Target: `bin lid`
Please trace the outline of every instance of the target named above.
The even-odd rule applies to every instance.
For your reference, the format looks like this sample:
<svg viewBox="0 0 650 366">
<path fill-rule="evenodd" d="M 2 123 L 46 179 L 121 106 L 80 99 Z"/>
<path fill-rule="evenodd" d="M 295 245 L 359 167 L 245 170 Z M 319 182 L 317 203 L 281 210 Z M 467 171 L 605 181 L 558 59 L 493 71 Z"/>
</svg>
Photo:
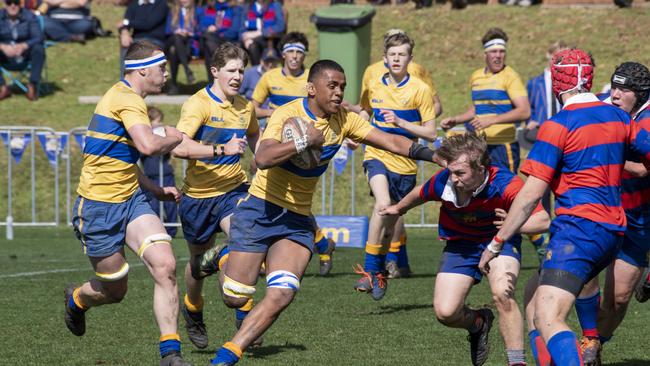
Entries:
<svg viewBox="0 0 650 366">
<path fill-rule="evenodd" d="M 356 28 L 361 27 L 369 23 L 375 14 L 375 10 L 373 6 L 369 5 L 339 4 L 336 4 L 331 6 L 317 9 L 314 14 L 310 17 L 310 21 L 314 23 L 318 26 L 333 27 L 349 27 Z"/>
</svg>

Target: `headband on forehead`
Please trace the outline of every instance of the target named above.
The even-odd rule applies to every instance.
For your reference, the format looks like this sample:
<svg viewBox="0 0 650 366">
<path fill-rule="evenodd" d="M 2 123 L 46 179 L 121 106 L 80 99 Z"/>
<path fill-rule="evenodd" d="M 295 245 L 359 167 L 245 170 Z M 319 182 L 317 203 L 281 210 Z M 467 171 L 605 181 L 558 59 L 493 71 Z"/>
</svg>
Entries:
<svg viewBox="0 0 650 366">
<path fill-rule="evenodd" d="M 483 45 L 484 49 L 484 51 L 488 51 L 497 49 L 501 49 L 505 50 L 506 48 L 506 41 L 503 39 L 496 38 L 498 39 L 493 39 L 487 42 Z"/>
<path fill-rule="evenodd" d="M 295 42 L 297 43 L 288 43 L 283 46 L 282 53 L 289 52 L 287 51 L 295 50 L 306 54 L 306 50 L 305 45 L 299 42 Z"/>
<path fill-rule="evenodd" d="M 124 65 L 125 63 L 125 70 L 134 70 L 146 68 L 154 66 L 159 65 L 167 61 L 164 53 L 159 53 L 147 58 L 143 59 L 131 60 L 125 60 Z"/>
</svg>

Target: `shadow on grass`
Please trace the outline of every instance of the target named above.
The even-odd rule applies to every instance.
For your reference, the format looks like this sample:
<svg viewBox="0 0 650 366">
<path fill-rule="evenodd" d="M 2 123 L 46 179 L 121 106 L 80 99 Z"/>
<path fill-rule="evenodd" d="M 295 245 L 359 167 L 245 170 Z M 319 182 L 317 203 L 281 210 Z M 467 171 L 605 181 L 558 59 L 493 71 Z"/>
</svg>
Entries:
<svg viewBox="0 0 650 366">
<path fill-rule="evenodd" d="M 331 278 L 344 277 L 348 277 L 353 276 L 351 277 L 359 276 L 358 274 L 351 272 L 332 272 L 326 276 L 321 276 L 314 273 L 308 274 L 304 277 L 317 278 Z M 433 278 L 437 275 L 434 273 L 415 273 L 417 274 L 412 274 L 408 277 L 404 278 L 389 279 L 392 280 L 406 280 L 416 278 Z"/>
<path fill-rule="evenodd" d="M 650 360 L 630 359 L 626 359 L 624 360 L 619 362 L 613 363 L 607 363 L 608 366 L 650 366 Z"/>
<path fill-rule="evenodd" d="M 290 343 L 288 342 L 283 345 L 273 345 L 250 348 L 246 351 L 251 354 L 250 355 L 251 358 L 265 358 L 265 357 L 281 353 L 287 351 L 306 351 L 307 349 L 304 345 L 300 344 Z"/>
<path fill-rule="evenodd" d="M 393 305 L 388 305 L 382 306 L 378 309 L 370 312 L 366 315 L 381 315 L 392 314 L 400 312 L 404 312 L 425 309 L 429 309 L 433 306 L 430 304 L 397 304 Z"/>
</svg>

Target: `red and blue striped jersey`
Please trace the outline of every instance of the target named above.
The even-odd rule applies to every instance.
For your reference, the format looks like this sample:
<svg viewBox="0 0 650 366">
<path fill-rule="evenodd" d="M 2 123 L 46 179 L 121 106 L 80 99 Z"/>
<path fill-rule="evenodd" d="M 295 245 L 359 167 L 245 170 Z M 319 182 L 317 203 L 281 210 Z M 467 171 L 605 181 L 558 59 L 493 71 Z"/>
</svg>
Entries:
<svg viewBox="0 0 650 366">
<path fill-rule="evenodd" d="M 549 184 L 556 198 L 555 215 L 571 215 L 587 219 L 601 224 L 613 230 L 624 231 L 627 223 L 621 202 L 621 176 L 629 144 L 632 142 L 633 130 L 630 118 L 626 112 L 621 109 L 599 101 L 597 97 L 589 92 L 570 97 L 562 111 L 543 124 L 538 133 L 537 139 L 520 172 L 545 181 Z"/>
<path fill-rule="evenodd" d="M 523 180 L 508 170 L 495 167 L 489 167 L 489 175 L 484 187 L 471 198 L 468 204 L 458 208 L 455 202 L 449 201 L 443 193 L 447 190 L 454 191 L 453 185 L 449 178 L 451 173 L 447 168 L 439 171 L 422 186 L 420 193 L 420 199 L 427 201 L 441 201 L 439 220 L 439 239 L 450 241 L 459 240 L 480 243 L 489 241 L 497 234 L 498 230 L 493 223 L 496 219 L 495 209 L 500 208 L 508 211 L 517 194 L 523 186 Z M 520 235 L 515 235 L 510 241 L 521 241 Z M 533 212 L 542 210 L 541 204 Z"/>
<path fill-rule="evenodd" d="M 628 227 L 642 229 L 646 227 L 650 227 L 650 176 L 642 177 L 636 177 L 624 171 L 622 175 L 622 179 L 621 183 L 622 189 L 622 205 L 626 214 Z M 637 115 L 635 118 L 637 135 L 636 141 L 640 141 L 643 135 L 647 135 L 650 130 L 650 103 L 647 103 Z M 628 159 L 637 162 L 641 160 L 638 154 Z"/>
</svg>

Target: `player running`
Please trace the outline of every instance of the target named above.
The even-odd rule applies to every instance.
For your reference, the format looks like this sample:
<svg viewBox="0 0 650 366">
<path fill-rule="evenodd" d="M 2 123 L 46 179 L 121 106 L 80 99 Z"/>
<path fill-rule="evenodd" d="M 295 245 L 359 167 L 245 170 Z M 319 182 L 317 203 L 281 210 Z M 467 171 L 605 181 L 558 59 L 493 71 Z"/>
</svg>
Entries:
<svg viewBox="0 0 650 366">
<path fill-rule="evenodd" d="M 252 103 L 237 94 L 243 79 L 243 71 L 248 61 L 247 52 L 231 43 L 225 42 L 219 46 L 213 55 L 210 69 L 214 82 L 196 93 L 184 103 L 177 127 L 183 134 L 183 142 L 172 151 L 175 157 L 189 159 L 179 210 L 184 236 L 187 242 L 191 258 L 185 268 L 186 293 L 181 308 L 189 338 L 200 349 L 208 346 L 208 337 L 203 317 L 203 276 L 200 272 L 200 258 L 209 249 L 214 246 L 216 233 L 222 232 L 229 236 L 230 218 L 238 201 L 246 196 L 249 187 L 246 175 L 240 163 L 240 158 L 248 143 L 253 154 L 259 135 L 259 128 Z M 236 312 L 237 319 L 241 321 L 252 307 L 252 301 Z"/>
<path fill-rule="evenodd" d="M 593 278 L 614 259 L 623 240 L 626 222 L 620 193 L 621 179 L 628 144 L 640 150 L 646 158 L 650 157 L 648 131 L 643 129 L 637 133 L 627 114 L 621 109 L 601 102 L 590 90 L 593 77 L 594 63 L 590 55 L 579 49 L 559 51 L 553 58 L 551 67 L 553 92 L 563 105 L 562 111 L 541 126 L 537 139 L 522 169 L 529 177 L 514 202 L 502 227 L 489 244 L 491 249 L 483 252 L 479 268 L 488 274 L 492 261 L 503 249 L 503 243 L 512 237 L 530 215 L 549 185 L 556 197 L 555 218 L 551 225 L 551 237 L 546 258 L 542 264 L 539 285 L 534 296 L 534 324 L 536 329 L 531 332 L 531 345 L 538 364 L 550 359 L 558 365 L 582 365 L 583 361 L 576 336 L 567 325 L 565 320 L 584 284 Z"/>
<path fill-rule="evenodd" d="M 483 279 L 478 267 L 481 254 L 497 231 L 495 224 L 501 221 L 524 183 L 520 178 L 508 170 L 491 165 L 485 137 L 472 132 L 448 137 L 437 151 L 437 155 L 446 163 L 446 168 L 438 172 L 424 184 L 415 188 L 396 204 L 379 210 L 381 215 L 404 215 L 411 209 L 429 201 L 440 201 L 439 238 L 446 241 L 435 283 L 433 303 L 437 320 L 448 327 L 468 329 L 472 364 L 481 365 L 487 361 L 489 348 L 488 337 L 494 316 L 488 307 L 473 311 L 464 304 L 472 287 Z M 523 337 L 523 319 L 515 298 L 515 290 L 521 262 L 521 236 L 517 234 L 505 243 L 500 256 L 490 263 L 491 269 L 487 276 L 499 317 L 499 324 L 506 348 L 509 365 L 525 365 Z M 519 231 L 525 233 L 539 233 L 548 229 L 550 218 L 539 204 L 533 214 Z"/>
<path fill-rule="evenodd" d="M 224 302 L 231 307 L 238 307 L 246 303 L 254 294 L 260 265 L 265 260 L 267 290 L 264 297 L 244 320 L 242 326 L 232 339 L 218 349 L 212 363 L 216 365 L 234 365 L 242 356 L 242 352 L 257 338 L 270 327 L 280 314 L 292 301 L 300 286 L 300 282 L 313 251 L 315 225 L 311 212 L 311 202 L 319 176 L 326 171 L 328 163 L 346 137 L 414 159 L 433 161 L 434 155 L 433 151 L 403 137 L 386 133 L 371 126 L 357 115 L 341 108 L 346 81 L 343 69 L 335 61 L 322 60 L 315 63 L 309 71 L 307 90 L 309 96 L 279 107 L 271 116 L 256 153 L 257 164 L 260 169 L 253 181 L 247 198 L 237 206 L 231 220 L 230 254 L 225 272 L 223 288 Z M 283 143 L 281 137 L 284 121 L 295 116 L 309 122 L 305 134 Z M 321 162 L 314 168 L 300 168 L 289 160 L 309 148 L 322 148 Z"/>
<path fill-rule="evenodd" d="M 125 244 L 141 258 L 154 279 L 153 310 L 160 332 L 160 366 L 184 366 L 189 364 L 182 359 L 180 338 L 177 330 L 178 310 L 178 291 L 175 272 L 176 265 L 171 246 L 171 238 L 166 232 L 158 216 L 153 212 L 138 183 L 146 179 L 136 166 L 140 153 L 151 156 L 167 154 L 182 141 L 182 134 L 173 127 L 165 127 L 163 137 L 153 133 L 143 98 L 150 93 L 159 93 L 167 79 L 166 60 L 161 48 L 145 41 L 133 42 L 125 55 L 125 78 L 110 88 L 97 105 L 86 135 L 83 164 L 78 191 L 79 195 L 74 206 L 73 226 L 97 276 L 79 287 L 66 289 L 65 322 L 70 331 L 79 337 L 85 333 L 85 313 L 89 308 L 121 301 L 126 296 L 129 267 L 125 257 Z"/>
<path fill-rule="evenodd" d="M 389 65 L 389 71 L 374 80 L 368 81 L 368 90 L 360 101 L 362 109 L 361 118 L 368 119 L 372 116 L 372 126 L 391 134 L 404 136 L 414 141 L 420 138 L 430 141 L 436 140 L 435 112 L 431 90 L 423 81 L 411 77 L 407 70 L 415 43 L 404 33 L 396 33 L 386 38 L 384 45 L 384 63 Z M 370 146 L 366 148 L 363 165 L 375 203 L 373 213 L 369 221 L 368 236 L 365 251 L 365 260 L 363 268 L 359 265 L 356 272 L 362 275 L 354 287 L 357 291 L 369 293 L 374 300 L 380 300 L 385 295 L 387 283 L 385 277 L 386 256 L 393 244 L 399 248 L 400 244 L 394 232 L 398 216 L 380 216 L 378 212 L 380 208 L 397 202 L 413 189 L 416 183 L 417 166 L 414 160 Z"/>
</svg>

